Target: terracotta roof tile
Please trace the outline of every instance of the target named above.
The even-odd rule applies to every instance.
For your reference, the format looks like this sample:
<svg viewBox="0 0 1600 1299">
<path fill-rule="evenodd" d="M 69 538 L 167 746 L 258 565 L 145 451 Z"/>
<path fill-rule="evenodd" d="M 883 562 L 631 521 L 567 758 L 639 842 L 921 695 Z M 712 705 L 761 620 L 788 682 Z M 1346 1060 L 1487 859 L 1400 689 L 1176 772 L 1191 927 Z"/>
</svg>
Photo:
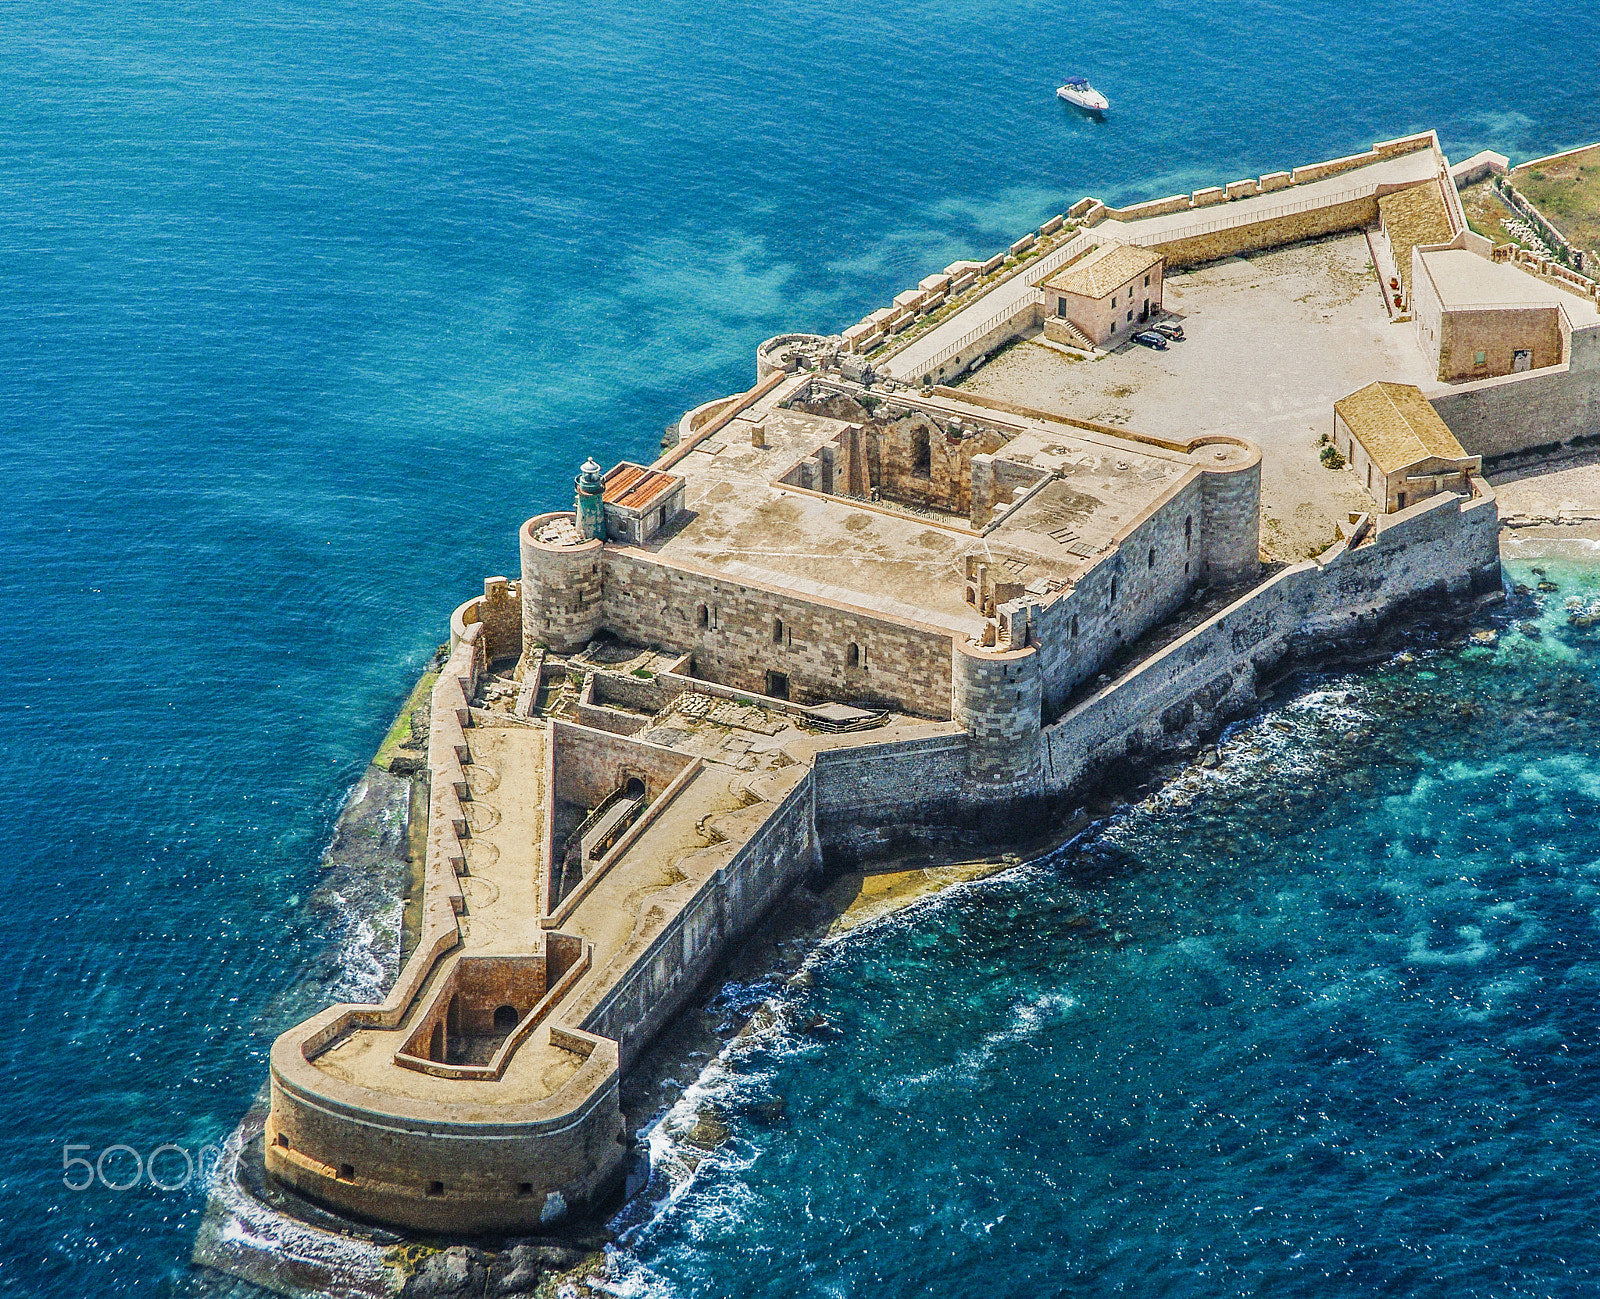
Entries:
<svg viewBox="0 0 1600 1299">
<path fill-rule="evenodd" d="M 1456 461 L 1473 461 L 1417 386 L 1377 381 L 1335 403 L 1335 410 L 1383 473 L 1393 473 L 1425 459 L 1434 458 Z"/>
<path fill-rule="evenodd" d="M 1139 245 L 1111 243 L 1101 246 L 1080 261 L 1057 272 L 1043 282 L 1040 287 L 1057 292 L 1067 292 L 1094 299 L 1107 296 L 1162 262 L 1163 256 Z"/>
</svg>

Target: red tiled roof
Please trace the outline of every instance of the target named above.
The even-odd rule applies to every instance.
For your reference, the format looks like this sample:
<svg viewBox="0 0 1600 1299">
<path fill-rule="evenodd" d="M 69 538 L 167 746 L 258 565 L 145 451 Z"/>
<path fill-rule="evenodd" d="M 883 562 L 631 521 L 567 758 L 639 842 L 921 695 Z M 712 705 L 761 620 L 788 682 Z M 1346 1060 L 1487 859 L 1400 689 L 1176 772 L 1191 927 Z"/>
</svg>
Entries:
<svg viewBox="0 0 1600 1299">
<path fill-rule="evenodd" d="M 622 461 L 607 473 L 604 482 L 603 502 L 641 511 L 678 480 L 673 475 Z"/>
</svg>

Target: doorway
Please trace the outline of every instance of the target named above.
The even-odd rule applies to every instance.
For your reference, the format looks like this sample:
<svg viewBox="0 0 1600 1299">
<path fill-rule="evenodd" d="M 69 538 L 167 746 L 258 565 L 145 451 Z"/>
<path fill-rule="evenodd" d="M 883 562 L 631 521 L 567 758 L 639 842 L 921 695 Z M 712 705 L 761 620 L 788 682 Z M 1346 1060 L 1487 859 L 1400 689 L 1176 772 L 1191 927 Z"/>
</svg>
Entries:
<svg viewBox="0 0 1600 1299">
<path fill-rule="evenodd" d="M 769 670 L 766 674 L 766 694 L 769 697 L 788 701 L 790 695 L 789 676 L 785 673 Z"/>
<path fill-rule="evenodd" d="M 1532 349 L 1515 349 L 1513 353 L 1512 373 L 1531 371 Z"/>
</svg>

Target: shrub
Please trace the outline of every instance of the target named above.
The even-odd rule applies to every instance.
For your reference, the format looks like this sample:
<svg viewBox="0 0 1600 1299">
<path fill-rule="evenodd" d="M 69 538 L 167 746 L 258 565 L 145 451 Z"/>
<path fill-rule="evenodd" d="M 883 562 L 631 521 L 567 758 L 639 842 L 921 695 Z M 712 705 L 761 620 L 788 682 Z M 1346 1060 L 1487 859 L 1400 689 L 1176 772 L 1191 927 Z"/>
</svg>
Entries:
<svg viewBox="0 0 1600 1299">
<path fill-rule="evenodd" d="M 1326 468 L 1337 470 L 1345 467 L 1346 461 L 1342 454 L 1333 445 L 1323 446 L 1319 459 Z"/>
</svg>

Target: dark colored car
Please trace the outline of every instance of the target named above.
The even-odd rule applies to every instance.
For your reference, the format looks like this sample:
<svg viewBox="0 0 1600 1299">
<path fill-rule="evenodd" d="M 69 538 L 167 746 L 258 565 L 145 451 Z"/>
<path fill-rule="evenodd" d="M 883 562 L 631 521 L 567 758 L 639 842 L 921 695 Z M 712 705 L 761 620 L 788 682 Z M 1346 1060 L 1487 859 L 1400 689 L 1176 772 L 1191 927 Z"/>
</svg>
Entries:
<svg viewBox="0 0 1600 1299">
<path fill-rule="evenodd" d="M 1168 350 L 1168 341 L 1162 335 L 1151 330 L 1144 330 L 1133 334 L 1133 341 L 1155 350 Z"/>
<path fill-rule="evenodd" d="M 1163 321 L 1151 326 L 1152 330 L 1173 341 L 1184 341 L 1185 337 L 1182 325 L 1175 322 Z"/>
</svg>

